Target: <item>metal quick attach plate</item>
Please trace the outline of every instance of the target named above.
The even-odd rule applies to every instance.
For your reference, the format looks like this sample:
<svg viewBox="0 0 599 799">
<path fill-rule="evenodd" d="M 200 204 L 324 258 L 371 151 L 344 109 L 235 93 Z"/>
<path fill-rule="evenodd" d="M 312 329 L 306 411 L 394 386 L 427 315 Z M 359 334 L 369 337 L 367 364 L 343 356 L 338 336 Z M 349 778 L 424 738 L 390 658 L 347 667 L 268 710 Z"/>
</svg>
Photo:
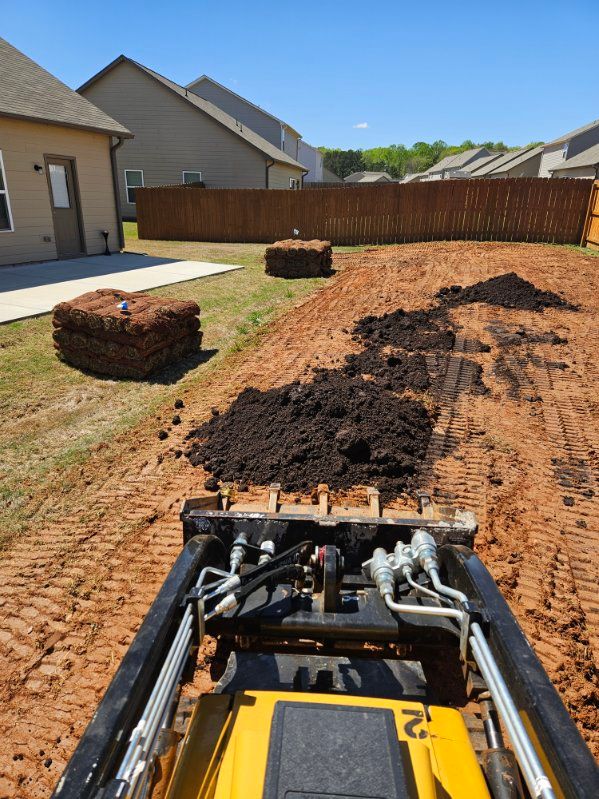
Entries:
<svg viewBox="0 0 599 799">
<path fill-rule="evenodd" d="M 419 496 L 419 512 L 381 508 L 378 492 L 372 488 L 367 490 L 367 502 L 362 506 L 331 506 L 328 487 L 320 485 L 313 504 L 280 504 L 279 489 L 271 486 L 267 503 L 244 503 L 233 501 L 230 493 L 224 496 L 220 494 L 188 499 L 182 505 L 180 516 L 183 523 L 185 541 L 197 534 L 215 534 L 228 546 L 241 529 L 251 539 L 259 537 L 267 524 L 272 533 L 269 537 L 279 544 L 282 539 L 291 539 L 301 534 L 301 538 L 310 538 L 317 545 L 333 543 L 348 549 L 362 541 L 369 541 L 378 536 L 388 539 L 392 547 L 398 538 L 409 542 L 412 531 L 418 528 L 431 532 L 438 546 L 445 544 L 462 544 L 472 547 L 477 527 L 476 518 L 472 512 L 434 503 L 426 493 Z M 290 540 L 284 546 L 292 545 Z"/>
</svg>

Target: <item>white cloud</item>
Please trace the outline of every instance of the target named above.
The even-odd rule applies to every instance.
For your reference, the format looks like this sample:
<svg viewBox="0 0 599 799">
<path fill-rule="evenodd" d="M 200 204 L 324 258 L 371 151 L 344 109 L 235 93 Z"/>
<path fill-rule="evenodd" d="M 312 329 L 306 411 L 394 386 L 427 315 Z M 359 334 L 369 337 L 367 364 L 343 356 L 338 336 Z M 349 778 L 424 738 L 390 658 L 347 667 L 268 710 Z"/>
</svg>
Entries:
<svg viewBox="0 0 599 799">
<path fill-rule="evenodd" d="M 362 122 L 354 125 L 353 124 L 353 128 L 358 129 L 365 129 L 369 127 L 367 122 Z"/>
</svg>

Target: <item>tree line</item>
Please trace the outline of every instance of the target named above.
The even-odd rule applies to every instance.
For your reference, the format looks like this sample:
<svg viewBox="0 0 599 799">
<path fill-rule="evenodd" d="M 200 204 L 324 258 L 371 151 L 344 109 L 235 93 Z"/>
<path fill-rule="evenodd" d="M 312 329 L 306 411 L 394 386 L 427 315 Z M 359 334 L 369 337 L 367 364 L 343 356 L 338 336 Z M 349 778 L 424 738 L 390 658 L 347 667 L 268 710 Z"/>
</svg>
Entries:
<svg viewBox="0 0 599 799">
<path fill-rule="evenodd" d="M 519 149 L 518 147 L 508 147 L 501 141 L 476 143 L 467 139 L 459 145 L 450 145 L 441 139 L 432 143 L 416 142 L 411 148 L 401 144 L 362 150 L 345 150 L 320 147 L 323 157 L 324 166 L 340 177 L 343 178 L 354 172 L 363 171 L 386 171 L 394 178 L 403 178 L 406 174 L 425 171 L 445 157 L 478 147 L 485 147 L 491 150 L 500 152 Z M 526 146 L 535 146 L 542 142 L 535 142 Z"/>
</svg>

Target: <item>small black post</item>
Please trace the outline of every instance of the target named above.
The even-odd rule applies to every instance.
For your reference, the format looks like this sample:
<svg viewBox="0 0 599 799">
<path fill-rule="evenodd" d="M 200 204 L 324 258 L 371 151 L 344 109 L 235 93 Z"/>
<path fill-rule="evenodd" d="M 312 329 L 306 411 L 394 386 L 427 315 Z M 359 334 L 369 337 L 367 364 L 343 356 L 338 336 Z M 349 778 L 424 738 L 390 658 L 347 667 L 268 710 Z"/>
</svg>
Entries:
<svg viewBox="0 0 599 799">
<path fill-rule="evenodd" d="M 109 255 L 110 257 L 111 253 L 109 249 L 108 244 L 109 231 L 107 230 L 103 230 L 102 229 L 101 234 L 104 238 L 105 242 L 105 248 L 104 255 Z"/>
</svg>

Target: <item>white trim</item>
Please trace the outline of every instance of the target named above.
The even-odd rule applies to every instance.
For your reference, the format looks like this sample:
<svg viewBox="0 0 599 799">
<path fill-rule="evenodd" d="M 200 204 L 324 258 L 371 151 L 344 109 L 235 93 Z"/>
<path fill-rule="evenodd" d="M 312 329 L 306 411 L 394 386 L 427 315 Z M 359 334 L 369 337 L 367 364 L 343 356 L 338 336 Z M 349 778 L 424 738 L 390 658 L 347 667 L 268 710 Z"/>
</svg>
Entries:
<svg viewBox="0 0 599 799">
<path fill-rule="evenodd" d="M 14 224 L 8 188 L 6 176 L 6 172 L 4 166 L 2 150 L 0 150 L 0 171 L 3 179 L 4 189 L 0 189 L 0 194 L 5 195 L 10 228 L 6 228 L 0 229 L 0 233 L 10 233 L 14 232 Z"/>
<path fill-rule="evenodd" d="M 127 204 L 131 205 L 135 205 L 137 203 L 129 201 L 129 196 L 128 192 L 130 188 L 134 189 L 146 186 L 145 185 L 144 176 L 144 171 L 141 169 L 132 169 L 124 169 L 125 183 L 125 191 Z M 128 172 L 136 172 L 141 173 L 141 179 L 142 181 L 141 186 L 128 186 L 127 175 Z"/>
<path fill-rule="evenodd" d="M 291 178 L 290 176 L 289 181 L 289 188 L 293 190 L 299 190 L 300 188 L 300 179 L 298 178 Z"/>
<path fill-rule="evenodd" d="M 202 180 L 202 170 L 183 170 L 182 173 L 182 180 L 184 185 L 185 183 L 185 175 L 188 174 L 197 174 L 200 176 L 199 179 L 200 183 Z"/>
</svg>

